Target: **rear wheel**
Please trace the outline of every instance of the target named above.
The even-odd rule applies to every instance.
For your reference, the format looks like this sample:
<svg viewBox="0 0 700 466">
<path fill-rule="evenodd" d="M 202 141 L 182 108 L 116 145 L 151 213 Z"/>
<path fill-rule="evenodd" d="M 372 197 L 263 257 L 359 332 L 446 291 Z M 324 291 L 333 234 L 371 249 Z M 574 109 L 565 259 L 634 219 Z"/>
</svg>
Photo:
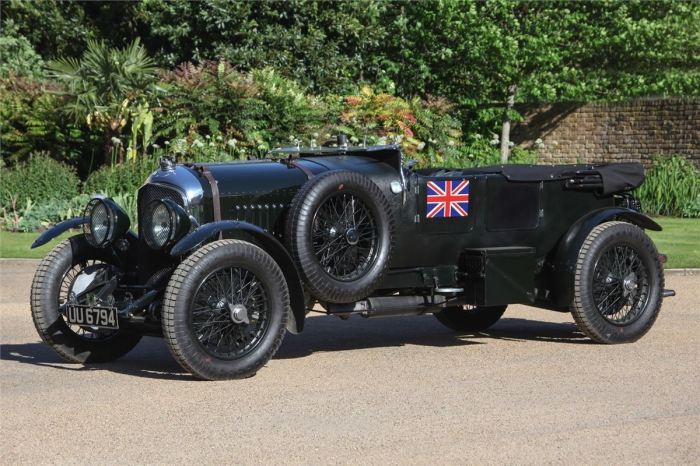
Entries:
<svg viewBox="0 0 700 466">
<path fill-rule="evenodd" d="M 118 269 L 110 263 L 104 251 L 91 247 L 82 235 L 77 235 L 60 243 L 39 264 L 32 283 L 31 294 L 31 310 L 34 324 L 43 341 L 50 345 L 65 361 L 79 363 L 95 363 L 112 361 L 128 353 L 141 340 L 141 335 L 124 329 L 116 330 L 109 330 L 69 324 L 60 310 L 69 301 L 79 304 L 86 304 L 114 306 L 114 296 L 109 292 L 104 292 L 108 279 L 119 273 Z"/>
<path fill-rule="evenodd" d="M 198 378 L 212 380 L 243 378 L 253 375 L 273 357 L 282 341 L 289 312 L 289 296 L 284 276 L 275 261 L 259 247 L 243 241 L 221 239 L 202 247 L 181 263 L 172 275 L 165 294 L 162 317 L 163 332 L 173 354 L 180 364 Z"/>
<path fill-rule="evenodd" d="M 507 307 L 505 306 L 480 307 L 472 306 L 461 307 L 463 306 L 449 307 L 434 315 L 441 323 L 455 331 L 464 332 L 472 332 L 485 330 L 493 325 L 502 317 Z"/>
<path fill-rule="evenodd" d="M 656 319 L 661 307 L 664 279 L 656 248 L 652 241 L 639 227 L 623 222 L 606 222 L 593 229 L 586 239 L 578 255 L 574 285 L 574 299 L 571 311 L 579 329 L 594 341 L 602 343 L 620 343 L 636 341 L 649 331 Z"/>
</svg>

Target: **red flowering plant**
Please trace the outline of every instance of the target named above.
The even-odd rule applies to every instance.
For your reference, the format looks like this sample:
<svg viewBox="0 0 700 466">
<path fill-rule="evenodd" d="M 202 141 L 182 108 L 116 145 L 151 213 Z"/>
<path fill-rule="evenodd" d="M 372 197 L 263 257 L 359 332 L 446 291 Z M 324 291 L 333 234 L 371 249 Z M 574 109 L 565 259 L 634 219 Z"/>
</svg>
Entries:
<svg viewBox="0 0 700 466">
<path fill-rule="evenodd" d="M 363 86 L 357 95 L 349 95 L 344 98 L 343 109 L 340 114 L 341 130 L 347 132 L 358 140 L 370 143 L 384 143 L 399 142 L 406 153 L 414 154 L 422 142 L 416 139 L 413 128 L 417 122 L 409 102 L 401 98 L 384 93 L 377 93 L 368 86 Z"/>
<path fill-rule="evenodd" d="M 369 143 L 385 143 L 398 142 L 405 153 L 418 161 L 421 166 L 443 164 L 447 160 L 458 157 L 461 144 L 461 131 L 459 122 L 449 114 L 452 106 L 443 99 L 429 99 L 424 101 L 417 98 L 408 100 L 385 93 L 377 93 L 368 86 L 363 86 L 357 95 L 350 95 L 343 98 L 339 130 L 350 135 L 352 139 Z"/>
</svg>

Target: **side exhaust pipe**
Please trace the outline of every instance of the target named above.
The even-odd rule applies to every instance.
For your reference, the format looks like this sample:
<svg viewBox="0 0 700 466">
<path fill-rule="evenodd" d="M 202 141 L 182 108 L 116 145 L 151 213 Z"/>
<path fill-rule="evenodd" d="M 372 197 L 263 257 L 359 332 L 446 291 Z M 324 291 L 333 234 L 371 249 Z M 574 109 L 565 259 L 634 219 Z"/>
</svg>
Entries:
<svg viewBox="0 0 700 466">
<path fill-rule="evenodd" d="M 422 296 L 397 296 L 375 297 L 368 298 L 354 303 L 342 304 L 329 303 L 324 306 L 330 315 L 336 315 L 344 317 L 354 314 L 359 314 L 363 317 L 368 318 L 400 316 L 418 315 L 435 312 L 441 310 L 446 301 L 446 297 L 437 295 L 432 299 Z"/>
</svg>

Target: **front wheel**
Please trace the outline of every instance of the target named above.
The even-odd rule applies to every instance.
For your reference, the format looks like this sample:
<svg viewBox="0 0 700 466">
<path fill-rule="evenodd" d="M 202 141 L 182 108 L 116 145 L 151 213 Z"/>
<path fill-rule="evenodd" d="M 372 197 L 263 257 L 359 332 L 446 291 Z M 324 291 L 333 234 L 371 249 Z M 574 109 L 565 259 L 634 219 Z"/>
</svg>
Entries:
<svg viewBox="0 0 700 466">
<path fill-rule="evenodd" d="M 253 375 L 273 357 L 282 342 L 289 311 L 288 289 L 283 273 L 270 255 L 253 244 L 236 240 L 219 240 L 202 247 L 181 263 L 172 275 L 165 293 L 162 316 L 163 333 L 176 360 L 196 377 L 208 380 L 221 380 L 247 377 Z"/>
<path fill-rule="evenodd" d="M 468 306 L 466 307 L 458 306 L 446 308 L 435 315 L 439 322 L 451 329 L 460 332 L 475 332 L 485 330 L 495 324 L 502 316 L 508 306 L 501 306 L 482 307 Z"/>
<path fill-rule="evenodd" d="M 70 301 L 79 304 L 114 305 L 114 294 L 103 291 L 108 286 L 108 279 L 118 273 L 118 269 L 109 263 L 110 259 L 104 251 L 90 246 L 82 235 L 76 235 L 60 243 L 40 262 L 32 282 L 30 302 L 34 325 L 41 338 L 57 352 L 66 362 L 83 363 L 96 363 L 112 361 L 124 355 L 134 348 L 141 338 L 140 334 L 131 332 L 127 329 L 111 330 L 69 324 L 60 309 Z"/>
<path fill-rule="evenodd" d="M 649 331 L 656 319 L 661 307 L 664 279 L 656 248 L 652 241 L 639 227 L 623 222 L 606 222 L 593 229 L 584 242 L 577 259 L 574 286 L 574 298 L 571 311 L 579 329 L 594 341 L 607 344 L 631 342 L 636 341 Z"/>
</svg>

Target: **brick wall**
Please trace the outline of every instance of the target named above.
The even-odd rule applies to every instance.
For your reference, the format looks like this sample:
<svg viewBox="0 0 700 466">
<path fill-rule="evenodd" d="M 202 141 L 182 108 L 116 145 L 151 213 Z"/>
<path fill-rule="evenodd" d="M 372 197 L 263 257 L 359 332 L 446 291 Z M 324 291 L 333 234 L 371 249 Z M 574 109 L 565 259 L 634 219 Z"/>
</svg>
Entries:
<svg viewBox="0 0 700 466">
<path fill-rule="evenodd" d="M 523 147 L 540 147 L 541 159 L 544 163 L 639 161 L 647 165 L 653 156 L 660 154 L 684 154 L 700 169 L 700 99 L 648 99 L 617 103 L 559 104 L 543 107 L 521 106 L 519 109 L 526 119 L 514 127 L 512 138 L 515 143 Z"/>
</svg>

